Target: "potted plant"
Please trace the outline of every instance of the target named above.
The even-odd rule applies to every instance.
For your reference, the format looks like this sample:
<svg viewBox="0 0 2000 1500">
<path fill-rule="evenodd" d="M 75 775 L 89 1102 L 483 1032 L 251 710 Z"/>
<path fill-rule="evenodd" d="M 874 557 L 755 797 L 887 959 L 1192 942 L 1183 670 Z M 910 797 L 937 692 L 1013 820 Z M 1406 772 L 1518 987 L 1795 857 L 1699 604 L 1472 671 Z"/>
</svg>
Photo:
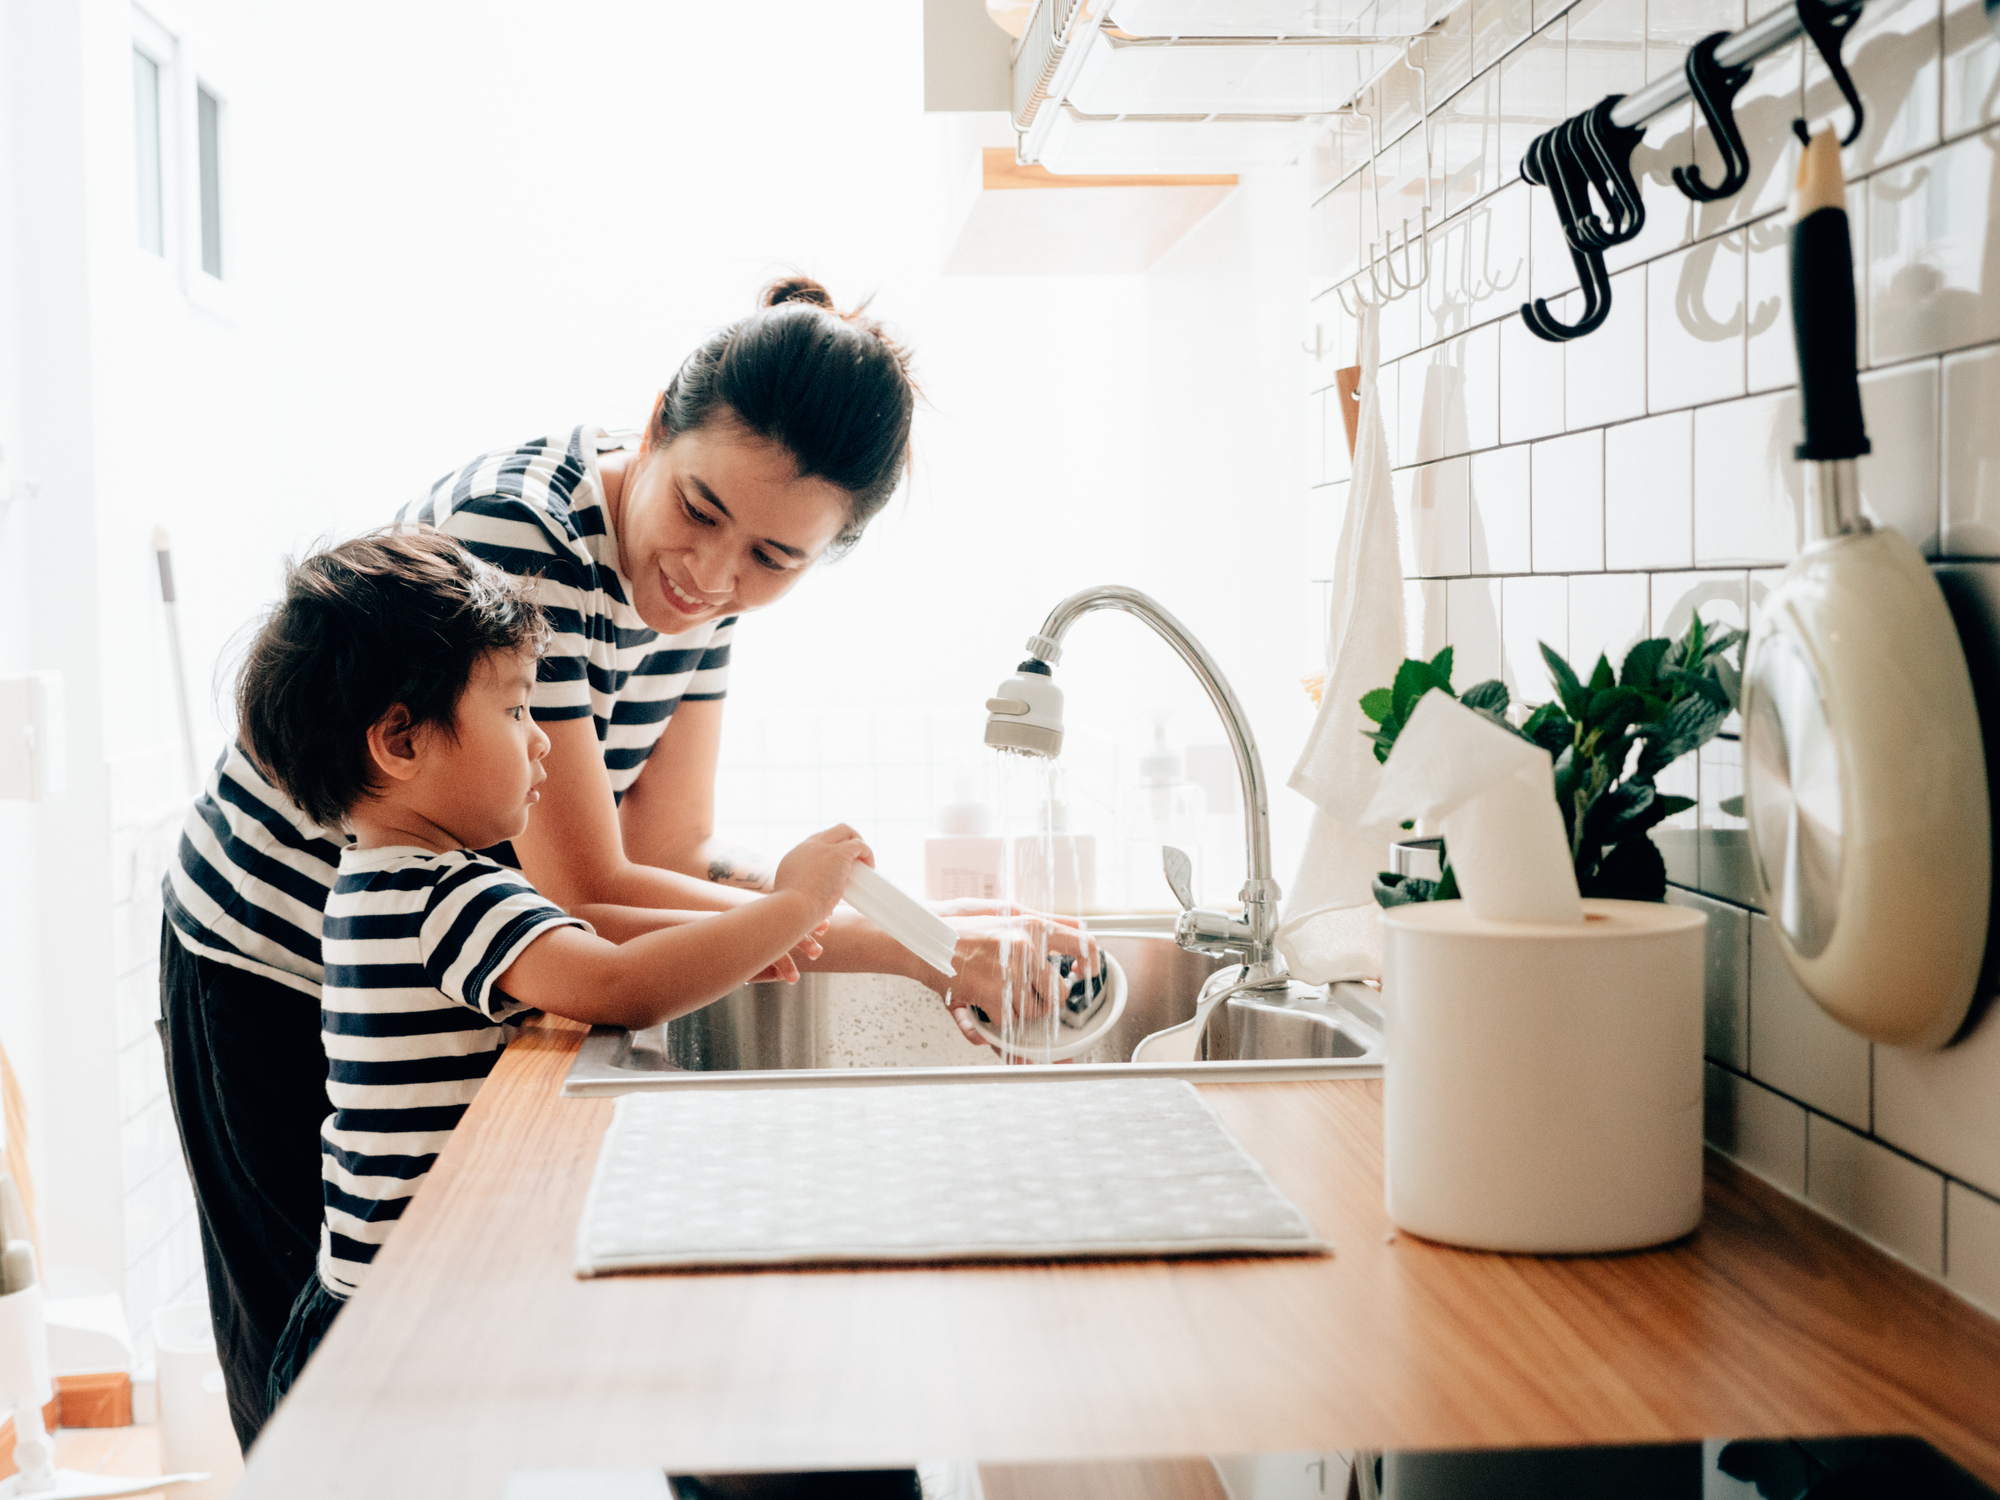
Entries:
<svg viewBox="0 0 2000 1500">
<path fill-rule="evenodd" d="M 1631 647 L 1617 673 L 1602 654 L 1586 681 L 1547 644 L 1540 645 L 1557 697 L 1533 709 L 1519 725 L 1509 719 L 1510 695 L 1502 682 L 1488 679 L 1457 695 L 1451 685 L 1452 647 L 1429 660 L 1404 660 L 1392 686 L 1369 692 L 1359 704 L 1376 727 L 1372 734 L 1377 761 L 1384 761 L 1422 695 L 1437 689 L 1549 752 L 1554 762 L 1554 783 L 1581 895 L 1658 902 L 1666 895 L 1666 866 L 1649 833 L 1656 825 L 1693 805 L 1691 799 L 1658 792 L 1657 774 L 1713 738 L 1732 710 L 1739 674 L 1728 654 L 1742 641 L 1742 633 L 1725 627 L 1712 633 L 1698 615 L 1678 641 L 1651 637 Z M 1456 898 L 1458 890 L 1447 852 L 1439 879 L 1431 880 L 1384 872 L 1375 879 L 1375 897 L 1382 906 Z"/>
</svg>

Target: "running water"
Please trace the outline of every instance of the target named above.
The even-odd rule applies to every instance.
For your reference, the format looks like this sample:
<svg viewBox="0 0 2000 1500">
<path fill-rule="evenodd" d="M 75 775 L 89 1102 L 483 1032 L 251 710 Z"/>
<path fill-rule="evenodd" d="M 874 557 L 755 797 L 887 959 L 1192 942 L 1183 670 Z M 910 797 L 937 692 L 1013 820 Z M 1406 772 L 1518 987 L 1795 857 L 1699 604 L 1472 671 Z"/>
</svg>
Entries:
<svg viewBox="0 0 2000 1500">
<path fill-rule="evenodd" d="M 1005 907 L 1024 914 L 1004 924 L 1000 944 L 1001 988 L 1000 1014 L 991 1018 L 1007 1061 L 1049 1061 L 1051 1052 L 1064 1041 L 1061 1001 L 1071 981 L 1065 961 L 1077 945 L 1068 935 L 1057 939 L 1051 917 L 1073 918 L 1082 930 L 1081 894 L 1084 888 L 1076 838 L 1067 831 L 1065 775 L 1059 760 L 996 749 L 996 813 L 1005 845 L 1000 896 Z"/>
</svg>

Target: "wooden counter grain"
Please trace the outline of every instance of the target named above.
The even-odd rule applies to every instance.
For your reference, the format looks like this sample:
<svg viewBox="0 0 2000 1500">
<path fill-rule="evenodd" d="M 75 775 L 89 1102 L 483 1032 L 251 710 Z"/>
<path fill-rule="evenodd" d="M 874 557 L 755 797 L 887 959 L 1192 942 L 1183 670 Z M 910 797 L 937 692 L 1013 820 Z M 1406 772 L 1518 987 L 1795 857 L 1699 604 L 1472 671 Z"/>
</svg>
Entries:
<svg viewBox="0 0 2000 1500">
<path fill-rule="evenodd" d="M 1391 1234 L 1383 1209 L 1379 1083 L 1220 1084 L 1203 1090 L 1222 1118 L 1339 1251 L 1333 1258 L 695 1273 L 576 1280 L 572 1239 L 610 1101 L 561 1099 L 556 1092 L 581 1032 L 543 1021 L 510 1047 L 369 1278 L 259 1442 L 236 1500 L 495 1498 L 515 1468 L 646 1466 L 679 1470 L 908 1463 L 921 1456 L 1021 1460 L 1341 1448 L 1664 1440 L 1822 1432 L 1914 1431 L 2000 1486 L 2000 1325 L 1730 1164 L 1710 1159 L 1707 1219 L 1694 1237 L 1664 1251 L 1599 1258 L 1520 1258 L 1462 1252 Z"/>
</svg>

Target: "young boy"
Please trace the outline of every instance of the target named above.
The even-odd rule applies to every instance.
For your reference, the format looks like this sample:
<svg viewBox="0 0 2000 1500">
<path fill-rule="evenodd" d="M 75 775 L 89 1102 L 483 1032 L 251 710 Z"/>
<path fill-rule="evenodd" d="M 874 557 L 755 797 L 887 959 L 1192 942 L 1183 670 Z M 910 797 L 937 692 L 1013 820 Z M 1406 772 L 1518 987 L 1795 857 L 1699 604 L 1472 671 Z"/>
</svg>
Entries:
<svg viewBox="0 0 2000 1500">
<path fill-rule="evenodd" d="M 272 1362 L 269 1397 L 275 1406 L 362 1277 L 521 1020 L 532 1008 L 590 1023 L 645 1027 L 699 1007 L 767 969 L 827 922 L 855 862 L 873 859 L 855 831 L 839 826 L 804 842 L 778 865 L 774 893 L 724 913 L 657 913 L 661 928 L 619 945 L 594 936 L 587 907 L 569 914 L 539 895 L 521 873 L 477 852 L 521 835 L 528 823 L 549 742 L 527 711 L 546 625 L 522 584 L 477 560 L 442 532 L 397 529 L 317 553 L 290 571 L 285 594 L 251 647 L 238 688 L 244 741 L 264 773 L 321 826 L 351 831 L 325 911 L 322 1019 L 332 1113 L 321 1128 L 324 1213 L 316 1273 L 299 1295 Z"/>
</svg>

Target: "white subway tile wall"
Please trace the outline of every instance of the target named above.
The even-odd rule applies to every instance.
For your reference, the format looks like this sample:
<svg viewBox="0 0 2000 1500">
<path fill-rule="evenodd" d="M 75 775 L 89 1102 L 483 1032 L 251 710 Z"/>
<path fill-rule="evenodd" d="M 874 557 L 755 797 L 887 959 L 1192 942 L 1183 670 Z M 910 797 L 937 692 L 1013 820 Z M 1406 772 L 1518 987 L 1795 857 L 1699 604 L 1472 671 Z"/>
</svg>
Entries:
<svg viewBox="0 0 2000 1500">
<path fill-rule="evenodd" d="M 1547 194 L 1519 180 L 1519 159 L 1533 136 L 1600 97 L 1672 73 L 1701 36 L 1756 20 L 1783 0 L 1470 0 L 1469 28 L 1439 42 L 1430 98 L 1436 227 L 1429 283 L 1384 311 L 1382 401 L 1403 518 L 1414 646 L 1454 645 L 1460 686 L 1499 673 L 1519 702 L 1550 696 L 1541 642 L 1584 662 L 1646 633 L 1677 636 L 1697 609 L 1709 622 L 1748 627 L 1768 586 L 1805 541 L 1785 208 L 1797 164 L 1793 118 L 1845 128 L 1848 114 L 1821 63 L 1798 43 L 1758 64 L 1736 107 L 1753 165 L 1744 190 L 1715 204 L 1693 204 L 1672 184 L 1672 168 L 1692 163 L 1713 183 L 1720 157 L 1687 106 L 1652 122 L 1634 156 L 1648 222 L 1636 239 L 1609 252 L 1613 309 L 1597 333 L 1561 346 L 1533 338 L 1517 316 L 1524 298 L 1547 296 L 1558 318 L 1577 317 L 1576 275 Z M 1733 716 L 1722 738 L 1661 776 L 1660 789 L 1698 802 L 1657 830 L 1677 901 L 1708 913 L 1707 1118 L 1710 1143 L 2000 1316 L 2000 1019 L 1989 1017 L 1955 1048 L 1926 1055 L 1875 1047 L 1831 1021 L 1794 981 L 1759 901 L 1740 809 L 1741 753 Z M 1864 405 L 1874 449 L 1861 466 L 1866 510 L 1947 567 L 2000 551 L 2000 51 L 1980 0 L 1873 0 L 1846 50 L 1869 107 L 1865 133 L 1845 154 L 1857 271 Z M 1315 319 L 1358 264 L 1373 228 L 1365 137 L 1351 128 L 1314 181 Z M 1345 498 L 1344 439 L 1326 431 L 1314 557 L 1329 557 Z M 1412 129 L 1384 159 L 1384 187 L 1410 192 L 1425 136 Z M 1401 72 L 1361 101 L 1378 119 L 1415 120 Z"/>
<path fill-rule="evenodd" d="M 2000 1314 L 2000 1203 L 1954 1182 L 1946 1183 L 1945 1280 L 1956 1292 L 1989 1310 Z"/>
<path fill-rule="evenodd" d="M 1830 1214 L 1932 1276 L 1944 1275 L 1945 1178 L 1935 1171 L 1823 1116 L 1812 1114 L 1807 1119 L 1807 1197 Z"/>
</svg>

